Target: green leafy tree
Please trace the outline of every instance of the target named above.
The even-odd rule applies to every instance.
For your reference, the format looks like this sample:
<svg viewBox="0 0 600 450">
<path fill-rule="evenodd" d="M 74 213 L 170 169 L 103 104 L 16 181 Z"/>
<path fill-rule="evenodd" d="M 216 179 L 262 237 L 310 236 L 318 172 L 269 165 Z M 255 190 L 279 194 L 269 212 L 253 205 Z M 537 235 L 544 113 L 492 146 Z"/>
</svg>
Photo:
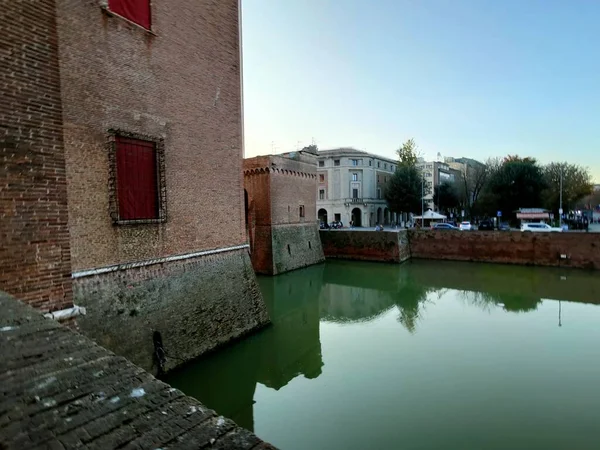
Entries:
<svg viewBox="0 0 600 450">
<path fill-rule="evenodd" d="M 385 192 L 385 199 L 391 211 L 398 213 L 405 212 L 416 212 L 421 210 L 421 192 L 422 186 L 421 173 L 415 166 L 405 165 L 399 165 L 387 185 Z"/>
<path fill-rule="evenodd" d="M 440 211 L 452 211 L 460 206 L 460 201 L 455 184 L 448 182 L 443 182 L 441 185 L 435 186 L 433 195 L 433 199 L 434 203 Z"/>
<path fill-rule="evenodd" d="M 514 211 L 522 207 L 543 207 L 543 192 L 547 185 L 542 169 L 533 158 L 525 158 L 511 157 L 504 160 L 502 164 L 490 179 L 488 187 L 489 201 L 487 213 L 492 214 L 496 211 L 502 211 L 504 217 L 512 217 Z"/>
<path fill-rule="evenodd" d="M 391 178 L 386 187 L 384 194 L 386 200 L 391 211 L 398 213 L 403 213 L 421 211 L 422 189 L 421 171 L 416 167 L 417 161 L 417 145 L 413 139 L 408 139 L 396 152 L 398 159 L 398 165 L 394 174 Z"/>
<path fill-rule="evenodd" d="M 402 145 L 396 152 L 399 162 L 399 166 L 416 166 L 417 160 L 417 145 L 413 139 L 409 139 L 404 143 Z"/>
<path fill-rule="evenodd" d="M 559 163 L 550 163 L 543 168 L 544 175 L 547 187 L 543 195 L 545 207 L 557 213 L 560 206 L 560 181 L 562 172 L 562 199 L 563 209 L 567 210 L 576 208 L 580 201 L 586 197 L 592 194 L 593 186 L 590 173 L 586 168 L 576 165 L 563 162 Z"/>
</svg>

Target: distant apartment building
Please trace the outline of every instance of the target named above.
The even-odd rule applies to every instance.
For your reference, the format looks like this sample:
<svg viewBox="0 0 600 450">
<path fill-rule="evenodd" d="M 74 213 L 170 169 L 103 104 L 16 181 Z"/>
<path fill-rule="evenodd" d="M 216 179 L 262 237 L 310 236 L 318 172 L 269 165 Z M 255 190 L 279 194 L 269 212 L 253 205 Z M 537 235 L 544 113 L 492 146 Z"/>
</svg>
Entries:
<svg viewBox="0 0 600 450">
<path fill-rule="evenodd" d="M 458 171 L 463 174 L 466 174 L 469 169 L 480 168 L 486 165 L 481 162 L 471 158 L 464 158 L 444 157 L 444 163 L 448 165 L 450 169 Z"/>
<path fill-rule="evenodd" d="M 385 188 L 396 168 L 397 161 L 351 148 L 338 148 L 318 151 L 317 181 L 318 185 L 317 200 L 317 217 L 322 222 L 329 223 L 333 221 L 341 221 L 346 227 L 352 220 L 355 226 L 372 227 L 379 223 L 389 225 L 397 221 L 396 214 L 390 211 L 384 198 Z"/>
<path fill-rule="evenodd" d="M 456 181 L 457 175 L 456 171 L 452 169 L 448 164 L 438 161 L 426 161 L 422 158 L 418 158 L 417 166 L 422 172 L 424 180 L 424 198 L 425 208 L 434 210 L 437 209 L 437 205 L 434 205 L 434 187 L 446 182 L 452 182 Z"/>
</svg>

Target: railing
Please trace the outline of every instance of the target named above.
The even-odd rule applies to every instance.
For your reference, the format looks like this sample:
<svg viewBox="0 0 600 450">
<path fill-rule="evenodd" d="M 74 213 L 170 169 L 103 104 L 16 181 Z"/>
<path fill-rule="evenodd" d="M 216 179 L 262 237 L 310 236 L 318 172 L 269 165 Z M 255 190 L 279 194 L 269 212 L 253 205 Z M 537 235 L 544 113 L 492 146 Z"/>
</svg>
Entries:
<svg viewBox="0 0 600 450">
<path fill-rule="evenodd" d="M 372 198 L 344 198 L 344 203 L 356 204 L 368 202 L 374 202 L 374 201 L 378 202 L 385 203 L 385 200 L 381 198 L 382 199 Z"/>
</svg>

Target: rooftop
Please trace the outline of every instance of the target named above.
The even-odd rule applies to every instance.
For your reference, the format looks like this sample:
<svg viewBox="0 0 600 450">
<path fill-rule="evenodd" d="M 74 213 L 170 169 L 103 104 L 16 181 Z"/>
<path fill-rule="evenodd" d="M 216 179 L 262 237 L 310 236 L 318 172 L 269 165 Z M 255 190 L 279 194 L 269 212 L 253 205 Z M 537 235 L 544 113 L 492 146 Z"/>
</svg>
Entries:
<svg viewBox="0 0 600 450">
<path fill-rule="evenodd" d="M 319 150 L 318 155 L 319 158 L 324 158 L 336 156 L 358 156 L 369 157 L 377 159 L 388 162 L 396 165 L 399 161 L 375 154 L 373 154 L 362 150 L 358 150 L 351 147 L 341 147 L 332 149 Z"/>
</svg>

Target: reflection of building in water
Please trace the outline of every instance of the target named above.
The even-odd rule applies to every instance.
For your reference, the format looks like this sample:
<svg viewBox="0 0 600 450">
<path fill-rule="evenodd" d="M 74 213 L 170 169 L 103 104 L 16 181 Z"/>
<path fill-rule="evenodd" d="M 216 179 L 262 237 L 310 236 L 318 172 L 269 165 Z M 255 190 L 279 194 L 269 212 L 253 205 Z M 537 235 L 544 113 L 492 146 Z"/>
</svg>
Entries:
<svg viewBox="0 0 600 450">
<path fill-rule="evenodd" d="M 379 291 L 374 289 L 364 288 L 354 286 L 326 283 L 322 288 L 319 300 L 320 315 L 324 320 L 334 322 L 366 322 L 374 319 L 386 312 L 395 306 L 393 295 L 389 292 Z"/>
<path fill-rule="evenodd" d="M 376 271 L 369 270 L 369 277 L 364 277 L 366 268 L 372 269 L 371 263 L 364 263 L 336 261 L 327 264 L 325 268 L 325 283 L 321 292 L 320 304 L 321 316 L 325 321 L 342 322 L 359 322 L 372 320 L 396 306 L 399 312 L 398 321 L 411 333 L 415 331 L 417 322 L 420 316 L 420 304 L 426 300 L 428 289 L 422 285 L 413 282 L 404 266 L 390 265 L 378 265 Z"/>
<path fill-rule="evenodd" d="M 278 390 L 300 375 L 312 380 L 320 375 L 323 365 L 319 332 L 319 294 L 322 284 L 323 264 L 275 277 L 260 277 L 259 282 L 272 319 L 272 326 L 235 344 L 198 361 L 184 370 L 172 374 L 167 381 L 187 394 L 196 397 L 209 407 L 232 419 L 239 425 L 250 430 L 254 430 L 253 408 L 256 382 Z"/>
<path fill-rule="evenodd" d="M 296 272 L 281 276 L 261 279 L 261 287 L 264 296 L 277 300 L 272 302 L 270 312 L 273 323 L 273 338 L 268 340 L 263 347 L 258 381 L 270 388 L 279 389 L 298 375 L 303 375 L 309 379 L 319 377 L 323 365 L 319 335 L 319 293 L 321 289 L 323 266 L 316 266 L 306 270 L 310 274 Z"/>
</svg>

